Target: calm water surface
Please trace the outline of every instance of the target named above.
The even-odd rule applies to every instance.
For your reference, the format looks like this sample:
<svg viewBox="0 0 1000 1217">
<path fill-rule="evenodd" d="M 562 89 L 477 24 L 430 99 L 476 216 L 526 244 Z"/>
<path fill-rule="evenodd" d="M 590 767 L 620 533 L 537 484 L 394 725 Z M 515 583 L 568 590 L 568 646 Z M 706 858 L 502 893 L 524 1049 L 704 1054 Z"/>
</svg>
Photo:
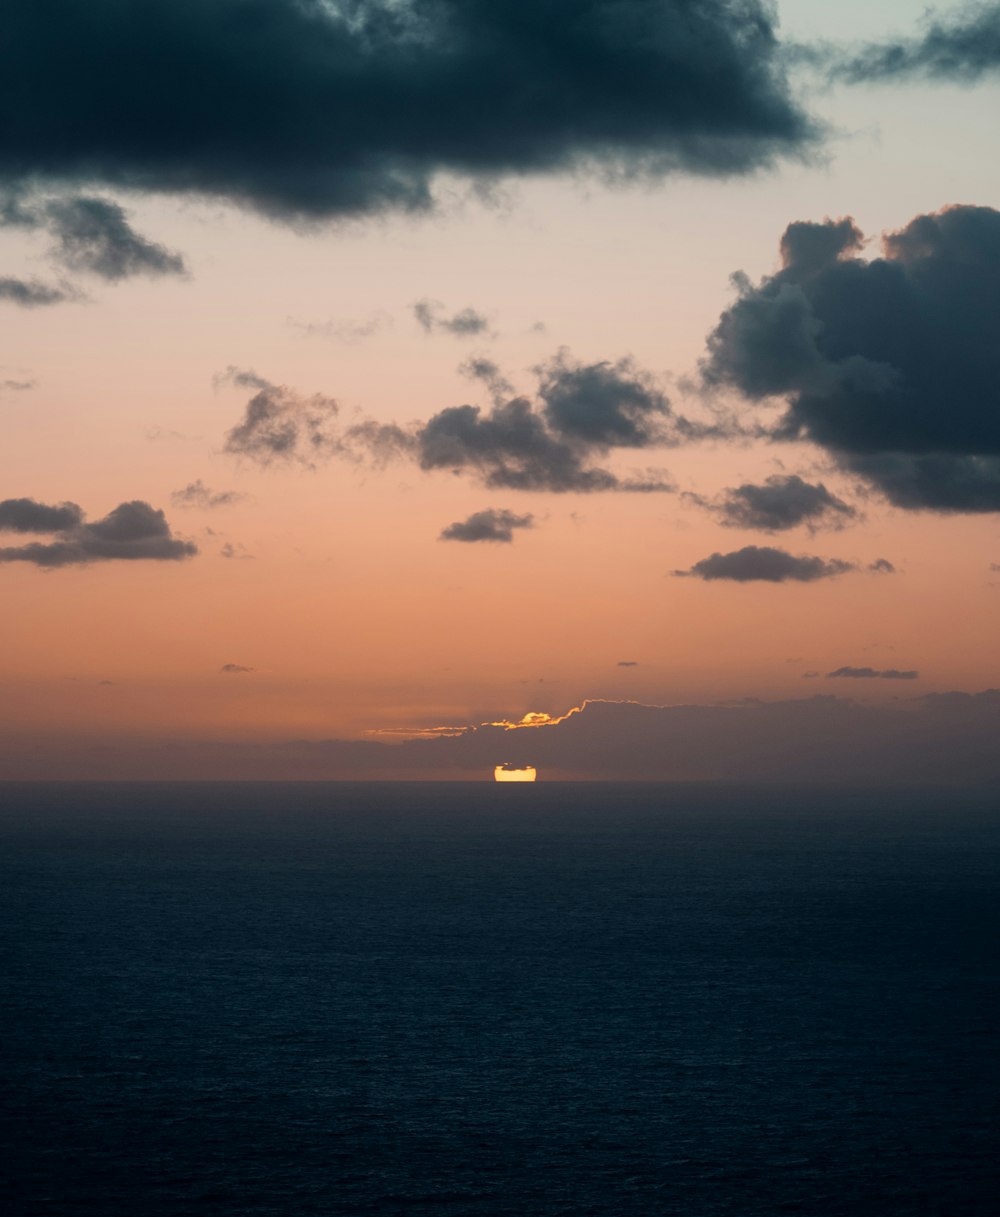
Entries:
<svg viewBox="0 0 1000 1217">
<path fill-rule="evenodd" d="M 69 785 L 0 787 L 2 1141 L 6 1204 L 13 1217 L 122 1217 L 375 1215 L 753 1217 L 795 1212 L 817 1217 L 995 1216 L 1000 1210 L 1000 1001 L 1000 795 L 796 791 L 656 785 Z"/>
</svg>

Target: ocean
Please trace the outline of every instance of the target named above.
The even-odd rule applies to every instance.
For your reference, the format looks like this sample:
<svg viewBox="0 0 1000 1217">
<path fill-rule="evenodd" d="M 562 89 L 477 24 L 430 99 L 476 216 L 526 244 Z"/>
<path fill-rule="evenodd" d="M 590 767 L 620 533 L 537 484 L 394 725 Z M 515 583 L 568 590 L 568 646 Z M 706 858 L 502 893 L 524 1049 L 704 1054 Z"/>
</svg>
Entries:
<svg viewBox="0 0 1000 1217">
<path fill-rule="evenodd" d="M 650 784 L 51 784 L 0 786 L 0 853 L 3 1202 L 13 1217 L 320 1217 L 624 1215 L 628 1217 L 926 1217 L 995 1216 L 1000 1209 L 1000 792 L 879 791 Z"/>
</svg>

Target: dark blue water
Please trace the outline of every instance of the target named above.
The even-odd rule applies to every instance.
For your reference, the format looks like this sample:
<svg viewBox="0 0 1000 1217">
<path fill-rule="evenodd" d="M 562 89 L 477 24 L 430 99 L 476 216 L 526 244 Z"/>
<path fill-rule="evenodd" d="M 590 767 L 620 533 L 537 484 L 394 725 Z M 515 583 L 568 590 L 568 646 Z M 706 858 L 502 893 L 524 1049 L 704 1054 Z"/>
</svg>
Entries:
<svg viewBox="0 0 1000 1217">
<path fill-rule="evenodd" d="M 999 1211 L 1000 1019 L 1000 798 L 984 795 L 788 792 L 701 786 L 483 785 L 164 785 L 0 787 L 0 910 L 3 920 L 0 1133 L 6 1160 L 3 1197 L 13 1217 L 182 1217 L 187 1214 L 539 1217 L 561 1214 L 859 1217 L 994 1215 Z"/>
</svg>

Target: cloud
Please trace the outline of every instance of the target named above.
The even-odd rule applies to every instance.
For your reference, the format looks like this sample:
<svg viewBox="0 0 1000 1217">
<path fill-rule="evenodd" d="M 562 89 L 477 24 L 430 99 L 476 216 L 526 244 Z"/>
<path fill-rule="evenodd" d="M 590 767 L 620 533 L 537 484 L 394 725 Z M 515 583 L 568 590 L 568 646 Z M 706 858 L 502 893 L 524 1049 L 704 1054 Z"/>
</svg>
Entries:
<svg viewBox="0 0 1000 1217">
<path fill-rule="evenodd" d="M 51 533 L 70 530 L 80 525 L 83 520 L 83 512 L 76 503 L 66 502 L 55 506 L 43 504 L 28 498 L 0 500 L 0 531 L 10 531 L 24 533 Z"/>
<path fill-rule="evenodd" d="M 896 573 L 896 569 L 892 562 L 884 558 L 877 558 L 869 564 L 867 569 L 872 573 L 883 574 L 891 574 Z"/>
<path fill-rule="evenodd" d="M 0 391 L 17 392 L 21 392 L 28 391 L 36 387 L 36 381 L 29 381 L 10 379 L 0 380 Z"/>
<path fill-rule="evenodd" d="M 621 178 L 681 171 L 715 176 L 748 172 L 800 152 L 816 138 L 813 124 L 790 99 L 770 6 L 760 0 L 629 0 L 434 0 L 355 0 L 341 5 L 316 0 L 147 0 L 122 19 L 119 0 L 54 0 L 54 6 L 16 0 L 5 12 L 5 38 L 0 49 L 0 109 L 6 115 L 0 173 L 8 182 L 99 183 L 121 188 L 221 197 L 274 215 L 299 219 L 431 207 L 433 177 L 444 171 L 488 184 L 499 175 L 585 169 Z"/>
<path fill-rule="evenodd" d="M 154 277 L 187 274 L 183 258 L 178 254 L 144 238 L 131 227 L 121 206 L 109 200 L 90 196 L 51 200 L 43 209 L 48 228 L 55 238 L 53 257 L 70 271 L 90 273 L 111 282 L 142 275 Z"/>
<path fill-rule="evenodd" d="M 298 330 L 304 337 L 316 337 L 351 345 L 373 336 L 377 333 L 392 326 L 392 318 L 384 312 L 378 312 L 363 320 L 346 319 L 312 323 L 299 321 L 292 318 L 287 318 L 287 324 Z"/>
<path fill-rule="evenodd" d="M 86 524 L 78 513 L 73 519 L 36 516 L 36 522 L 49 518 L 48 526 L 30 530 L 56 533 L 57 539 L 50 542 L 33 542 L 22 546 L 0 548 L 0 562 L 25 561 L 41 567 L 52 568 L 110 560 L 179 560 L 198 553 L 195 544 L 174 538 L 163 512 L 139 499 L 120 504 L 100 520 Z M 30 503 L 32 508 L 48 512 L 69 511 L 70 516 L 80 511 L 74 504 L 65 504 L 57 508 L 46 508 L 29 500 L 7 500 L 8 505 Z M 17 508 L 11 518 L 18 518 L 17 512 L 25 509 Z"/>
<path fill-rule="evenodd" d="M 220 673 L 225 674 L 239 674 L 250 673 L 256 670 L 252 667 L 246 666 L 234 663 L 226 663 L 220 667 Z"/>
<path fill-rule="evenodd" d="M 255 555 L 246 552 L 245 546 L 239 543 L 224 542 L 220 548 L 219 552 L 220 556 L 226 559 L 239 560 L 252 560 Z"/>
<path fill-rule="evenodd" d="M 639 666 L 637 661 L 618 661 L 616 666 L 624 668 L 629 668 Z"/>
<path fill-rule="evenodd" d="M 422 298 L 412 306 L 414 317 L 427 334 L 437 331 L 443 331 L 457 337 L 483 336 L 489 332 L 489 322 L 486 316 L 470 307 L 463 308 L 450 317 L 441 316 L 443 305 L 438 302 Z"/>
<path fill-rule="evenodd" d="M 6 301 L 24 308 L 43 307 L 80 299 L 80 295 L 67 284 L 56 287 L 37 280 L 26 280 L 9 276 L 0 278 L 0 301 Z"/>
<path fill-rule="evenodd" d="M 826 560 L 820 557 L 805 555 L 795 556 L 779 548 L 747 546 L 739 550 L 723 554 L 718 552 L 695 563 L 689 570 L 674 570 L 674 576 L 696 577 L 706 581 L 725 580 L 740 582 L 762 581 L 775 583 L 782 582 L 810 582 L 831 577 L 856 569 L 855 564 L 836 559 Z"/>
<path fill-rule="evenodd" d="M 530 514 L 518 515 L 506 509 L 488 509 L 471 514 L 467 520 L 451 524 L 442 531 L 439 539 L 466 542 L 487 542 L 512 543 L 514 530 L 534 527 L 534 517 Z"/>
<path fill-rule="evenodd" d="M 870 43 L 857 52 L 834 57 L 831 74 L 855 83 L 869 81 L 891 81 L 919 75 L 966 82 L 992 72 L 1000 71 L 1000 4 L 969 4 L 943 19 L 925 19 L 926 28 L 922 36 Z"/>
<path fill-rule="evenodd" d="M 449 407 L 409 427 L 362 418 L 338 431 L 336 401 L 317 395 L 306 399 L 285 386 L 275 386 L 252 372 L 229 371 L 217 380 L 255 389 L 241 422 L 226 435 L 225 451 L 250 458 L 265 465 L 282 458 L 312 467 L 328 458 L 414 461 L 424 471 L 443 470 L 468 474 L 494 489 L 559 492 L 664 492 L 675 488 L 662 471 L 653 469 L 623 477 L 595 463 L 615 450 L 681 444 L 717 432 L 676 414 L 651 377 L 628 360 L 582 365 L 563 352 L 535 370 L 540 382 L 536 401 L 515 395 L 493 362 L 478 356 L 462 365 L 464 374 L 487 385 L 493 403 L 487 408 L 469 404 Z"/>
<path fill-rule="evenodd" d="M 683 497 L 716 514 L 722 526 L 772 532 L 785 531 L 804 524 L 812 531 L 823 526 L 838 528 L 857 518 L 857 510 L 831 493 L 822 483 L 812 484 L 795 475 L 772 475 L 762 484 L 747 483 L 726 490 L 713 501 L 691 493 Z"/>
<path fill-rule="evenodd" d="M 257 390 L 247 404 L 242 420 L 227 433 L 224 452 L 245 457 L 264 465 L 277 461 L 293 462 L 312 467 L 338 450 L 340 444 L 335 421 L 339 412 L 336 400 L 317 394 L 305 398 L 287 387 L 274 385 L 252 372 L 232 368 L 218 380 Z"/>
<path fill-rule="evenodd" d="M 185 508 L 197 508 L 210 510 L 232 505 L 244 499 L 246 495 L 233 491 L 212 491 L 200 478 L 180 489 L 171 493 L 171 501 L 174 506 Z"/>
<path fill-rule="evenodd" d="M 864 479 L 900 508 L 954 512 L 1000 511 L 1000 414 L 994 406 L 1000 363 L 994 320 L 1000 312 L 1000 212 L 988 207 L 953 206 L 935 214 L 920 215 L 882 240 L 882 256 L 866 261 L 859 256 L 864 237 L 851 219 L 789 225 L 781 242 L 783 269 L 754 285 L 744 276 L 735 276 L 739 295 L 710 336 L 702 373 L 708 387 L 732 387 L 754 401 L 783 396 L 788 404 L 781 421 L 767 431 L 776 440 L 811 440 L 827 450 L 843 469 Z"/>
<path fill-rule="evenodd" d="M 826 674 L 827 679 L 840 678 L 867 679 L 871 678 L 905 680 L 919 679 L 919 672 L 915 670 L 903 670 L 893 669 L 877 670 L 870 667 L 856 667 L 844 666 Z"/>
</svg>

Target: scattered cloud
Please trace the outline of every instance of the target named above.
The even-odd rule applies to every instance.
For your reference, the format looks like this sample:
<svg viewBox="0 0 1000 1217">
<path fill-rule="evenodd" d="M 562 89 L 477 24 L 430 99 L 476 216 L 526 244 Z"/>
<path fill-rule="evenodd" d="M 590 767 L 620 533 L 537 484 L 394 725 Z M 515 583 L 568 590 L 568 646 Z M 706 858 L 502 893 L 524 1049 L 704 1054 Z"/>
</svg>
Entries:
<svg viewBox="0 0 1000 1217">
<path fill-rule="evenodd" d="M 122 22 L 117 0 L 93 0 L 64 11 L 55 23 L 47 6 L 22 2 L 6 14 L 6 37 L 0 49 L 0 108 L 6 116 L 0 174 L 10 185 L 90 183 L 219 198 L 292 220 L 432 208 L 434 176 L 446 171 L 488 186 L 500 175 L 586 170 L 619 180 L 678 172 L 729 175 L 750 172 L 786 156 L 801 156 L 818 138 L 815 126 L 793 101 L 783 70 L 773 13 L 764 0 L 630 0 L 550 0 L 457 0 L 331 3 L 258 0 L 249 10 L 245 0 L 147 0 Z"/>
<path fill-rule="evenodd" d="M 896 573 L 896 569 L 893 563 L 884 558 L 877 558 L 869 564 L 867 569 L 872 573 L 881 574 L 891 574 Z"/>
<path fill-rule="evenodd" d="M 505 509 L 488 509 L 474 513 L 464 521 L 452 523 L 442 531 L 439 539 L 466 542 L 479 542 L 512 543 L 514 530 L 533 528 L 535 519 L 532 514 L 519 515 Z"/>
<path fill-rule="evenodd" d="M 225 542 L 221 547 L 219 551 L 220 556 L 226 559 L 239 560 L 252 560 L 254 555 L 246 551 L 246 547 L 239 543 Z"/>
<path fill-rule="evenodd" d="M 224 451 L 268 465 L 276 461 L 296 463 L 312 468 L 319 461 L 327 458 L 339 449 L 340 441 L 335 422 L 340 409 L 334 399 L 317 394 L 305 397 L 286 387 L 272 384 L 252 372 L 232 368 L 217 381 L 255 390 L 246 407 L 242 420 L 227 433 Z"/>
<path fill-rule="evenodd" d="M 804 525 L 812 532 L 822 527 L 838 529 L 859 517 L 857 510 L 829 491 L 823 483 L 814 484 L 807 482 L 797 475 L 771 475 L 761 484 L 746 483 L 725 490 L 713 500 L 687 492 L 684 498 L 715 514 L 723 526 L 775 533 Z"/>
<path fill-rule="evenodd" d="M 840 678 L 865 679 L 873 679 L 914 680 L 919 678 L 919 672 L 915 670 L 907 670 L 889 669 L 877 670 L 870 667 L 858 667 L 844 666 L 826 674 L 827 679 Z"/>
<path fill-rule="evenodd" d="M 0 500 L 0 531 L 10 531 L 22 533 L 50 533 L 71 530 L 80 525 L 84 519 L 82 509 L 74 503 L 66 502 L 56 505 L 47 505 L 28 498 Z"/>
<path fill-rule="evenodd" d="M 232 663 L 226 663 L 220 667 L 220 674 L 243 674 L 255 671 L 253 667 Z"/>
<path fill-rule="evenodd" d="M 444 306 L 439 302 L 423 298 L 412 306 L 412 312 L 419 325 L 428 334 L 440 331 L 459 337 L 486 336 L 489 332 L 489 321 L 485 315 L 470 307 L 465 307 L 449 317 L 443 315 Z"/>
<path fill-rule="evenodd" d="M 919 75 L 965 83 L 992 72 L 1000 72 L 1000 3 L 967 5 L 940 18 L 924 17 L 925 30 L 921 36 L 871 43 L 854 52 L 836 54 L 832 60 L 831 74 L 854 83 L 870 81 L 895 81 Z"/>
<path fill-rule="evenodd" d="M 1000 415 L 990 407 L 1000 376 L 1000 346 L 996 342 L 995 319 L 1000 311 L 1000 212 L 988 207 L 954 206 L 920 216 L 882 239 L 882 256 L 866 261 L 859 255 L 865 238 L 851 218 L 789 224 L 781 241 L 783 269 L 756 284 L 737 274 L 738 300 L 724 312 L 710 338 L 701 373 L 708 388 L 732 387 L 754 401 L 785 397 L 788 406 L 779 424 L 765 431 L 776 440 L 811 440 L 827 450 L 844 470 L 865 480 L 897 507 L 952 512 L 1000 511 Z"/>
<path fill-rule="evenodd" d="M 22 392 L 29 391 L 37 386 L 35 380 L 4 379 L 0 381 L 0 392 Z"/>
<path fill-rule="evenodd" d="M 35 279 L 29 280 L 9 276 L 0 278 L 0 301 L 6 301 L 23 308 L 31 308 L 44 307 L 81 299 L 80 294 L 67 284 L 54 286 Z"/>
<path fill-rule="evenodd" d="M 72 504 L 50 507 L 27 500 L 7 500 L 4 505 L 15 504 L 8 519 L 34 520 L 36 527 L 16 530 L 52 533 L 57 538 L 50 542 L 33 542 L 21 546 L 0 548 L 0 562 L 25 561 L 44 568 L 55 568 L 112 560 L 178 560 L 195 555 L 198 551 L 194 544 L 174 537 L 163 513 L 141 500 L 123 502 L 101 519 L 90 523 L 84 522 L 79 508 Z"/>
<path fill-rule="evenodd" d="M 634 667 L 639 666 L 637 661 L 618 661 L 616 666 L 624 668 L 630 668 Z"/>
<path fill-rule="evenodd" d="M 232 505 L 243 500 L 247 496 L 235 491 L 214 491 L 205 485 L 200 478 L 179 490 L 172 492 L 170 497 L 173 505 L 182 508 L 196 508 L 210 510 Z"/>
<path fill-rule="evenodd" d="M 827 560 L 819 557 L 806 555 L 795 556 L 780 548 L 747 546 L 737 551 L 722 553 L 717 552 L 695 564 L 687 570 L 674 570 L 674 576 L 696 577 L 706 581 L 725 580 L 740 582 L 762 581 L 775 583 L 784 582 L 811 582 L 836 576 L 856 568 L 855 564 L 836 559 Z"/>
<path fill-rule="evenodd" d="M 348 345 L 353 345 L 393 326 L 392 318 L 386 313 L 380 311 L 363 320 L 345 319 L 311 323 L 288 318 L 287 323 L 306 337 L 320 338 Z"/>
<path fill-rule="evenodd" d="M 159 277 L 168 275 L 181 276 L 187 274 L 182 256 L 142 237 L 132 228 L 122 207 L 106 198 L 74 197 L 50 201 L 43 210 L 47 225 L 55 240 L 53 255 L 56 261 L 73 272 L 93 274 L 107 281 L 116 282 L 137 276 Z"/>
</svg>

